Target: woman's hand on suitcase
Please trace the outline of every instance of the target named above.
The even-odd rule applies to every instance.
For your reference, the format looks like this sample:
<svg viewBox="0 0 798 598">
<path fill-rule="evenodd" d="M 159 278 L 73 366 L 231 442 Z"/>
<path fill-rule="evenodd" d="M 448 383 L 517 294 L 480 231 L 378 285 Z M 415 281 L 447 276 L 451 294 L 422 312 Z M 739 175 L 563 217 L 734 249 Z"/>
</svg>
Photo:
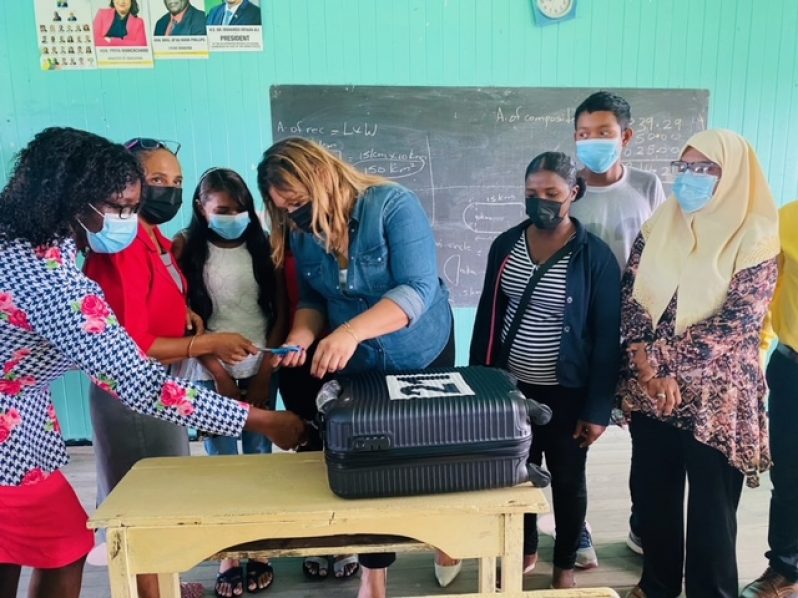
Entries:
<svg viewBox="0 0 798 598">
<path fill-rule="evenodd" d="M 318 378 L 322 378 L 329 373 L 333 374 L 345 368 L 358 346 L 356 337 L 341 326 L 319 342 L 311 366 L 311 374 Z"/>
<path fill-rule="evenodd" d="M 578 441 L 581 439 L 580 448 L 586 448 L 593 444 L 604 432 L 606 430 L 606 426 L 601 425 L 579 420 L 574 431 L 573 438 Z"/>
<path fill-rule="evenodd" d="M 268 437 L 276 445 L 285 450 L 297 449 L 307 439 L 308 432 L 306 423 L 291 411 L 272 411 L 251 407 L 245 428 Z"/>
</svg>

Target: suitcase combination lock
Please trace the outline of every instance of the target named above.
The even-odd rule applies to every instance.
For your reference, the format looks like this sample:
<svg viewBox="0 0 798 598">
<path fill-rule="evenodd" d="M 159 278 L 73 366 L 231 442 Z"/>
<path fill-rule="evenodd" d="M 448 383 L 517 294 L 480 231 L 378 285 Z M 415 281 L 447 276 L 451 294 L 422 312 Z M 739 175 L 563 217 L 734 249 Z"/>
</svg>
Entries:
<svg viewBox="0 0 798 598">
<path fill-rule="evenodd" d="M 370 435 L 366 436 L 357 436 L 352 439 L 352 450 L 365 452 L 387 450 L 391 448 L 391 441 L 389 437 L 385 435 Z"/>
</svg>

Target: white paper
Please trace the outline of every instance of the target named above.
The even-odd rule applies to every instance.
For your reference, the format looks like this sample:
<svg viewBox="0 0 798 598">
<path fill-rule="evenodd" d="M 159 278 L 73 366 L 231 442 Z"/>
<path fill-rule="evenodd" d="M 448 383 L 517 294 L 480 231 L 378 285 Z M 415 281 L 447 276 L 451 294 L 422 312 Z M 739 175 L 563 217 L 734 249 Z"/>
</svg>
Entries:
<svg viewBox="0 0 798 598">
<path fill-rule="evenodd" d="M 74 70 L 96 69 L 96 59 L 93 34 L 91 29 L 92 13 L 88 0 L 36 0 L 35 5 L 38 47 L 39 47 L 41 69 L 48 71 Z"/>
<path fill-rule="evenodd" d="M 456 372 L 446 373 L 415 374 L 403 375 L 386 375 L 386 382 L 390 400 L 402 400 L 422 398 L 432 398 L 466 396 L 472 396 L 476 394 L 465 381 L 461 374 Z"/>
</svg>

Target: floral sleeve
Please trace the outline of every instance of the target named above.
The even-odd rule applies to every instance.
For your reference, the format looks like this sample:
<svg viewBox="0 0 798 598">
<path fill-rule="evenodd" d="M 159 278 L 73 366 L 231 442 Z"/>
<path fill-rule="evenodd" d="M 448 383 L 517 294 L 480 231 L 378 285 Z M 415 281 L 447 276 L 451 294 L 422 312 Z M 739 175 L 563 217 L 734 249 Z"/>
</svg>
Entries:
<svg viewBox="0 0 798 598">
<path fill-rule="evenodd" d="M 621 283 L 621 303 L 623 307 L 621 321 L 621 341 L 625 345 L 637 342 L 650 342 L 653 338 L 653 326 L 649 315 L 642 306 L 633 298 L 633 294 L 636 276 L 645 242 L 641 233 L 634 242 L 627 265 L 624 272 Z"/>
<path fill-rule="evenodd" d="M 696 363 L 709 363 L 724 355 L 739 352 L 741 344 L 748 339 L 758 347 L 762 328 L 775 288 L 777 277 L 777 263 L 775 258 L 738 272 L 732 279 L 727 296 L 720 311 L 714 316 L 690 326 L 682 335 L 659 338 L 650 345 L 649 354 L 654 363 L 674 374 L 682 367 L 694 367 Z"/>
<path fill-rule="evenodd" d="M 164 366 L 147 358 L 117 320 L 104 299 L 98 286 L 83 275 L 72 265 L 65 264 L 61 267 L 48 270 L 39 277 L 38 284 L 29 284 L 19 298 L 19 306 L 25 313 L 33 330 L 79 368 L 89 375 L 96 384 L 121 400 L 134 411 L 216 434 L 235 436 L 241 432 L 248 413 L 246 406 L 168 375 Z"/>
</svg>

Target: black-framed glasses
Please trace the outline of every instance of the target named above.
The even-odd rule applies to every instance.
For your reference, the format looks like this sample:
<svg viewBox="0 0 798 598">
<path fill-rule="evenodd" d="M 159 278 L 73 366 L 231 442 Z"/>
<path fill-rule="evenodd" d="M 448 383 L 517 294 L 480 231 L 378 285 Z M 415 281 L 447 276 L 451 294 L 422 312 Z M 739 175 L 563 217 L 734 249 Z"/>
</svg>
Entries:
<svg viewBox="0 0 798 598">
<path fill-rule="evenodd" d="M 124 144 L 125 148 L 132 152 L 139 150 L 150 150 L 165 149 L 176 155 L 177 155 L 182 146 L 179 142 L 168 140 L 161 140 L 150 138 L 134 138 Z"/>
<path fill-rule="evenodd" d="M 105 206 L 112 208 L 111 213 L 116 213 L 120 219 L 125 220 L 135 217 L 138 213 L 142 202 L 140 202 L 134 205 L 123 206 L 110 202 L 100 202 Z M 102 216 L 105 213 L 92 205 L 89 206 Z"/>
<path fill-rule="evenodd" d="M 716 163 L 709 161 L 694 162 L 674 161 L 670 163 L 673 174 L 682 174 L 689 170 L 695 174 L 719 175 L 721 171 L 721 167 Z"/>
</svg>

